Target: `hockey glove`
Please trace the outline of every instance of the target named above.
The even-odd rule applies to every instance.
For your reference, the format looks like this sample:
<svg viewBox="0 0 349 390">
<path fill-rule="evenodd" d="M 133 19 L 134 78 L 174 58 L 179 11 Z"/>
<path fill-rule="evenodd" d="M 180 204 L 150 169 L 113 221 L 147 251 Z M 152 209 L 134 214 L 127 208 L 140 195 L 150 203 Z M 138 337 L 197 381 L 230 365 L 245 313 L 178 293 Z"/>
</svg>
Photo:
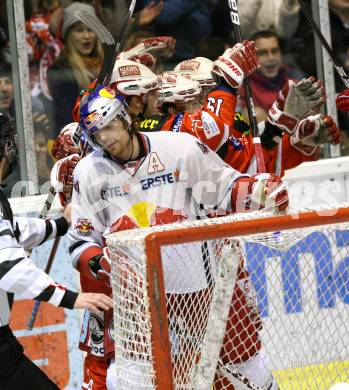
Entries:
<svg viewBox="0 0 349 390">
<path fill-rule="evenodd" d="M 337 109 L 340 111 L 344 112 L 348 112 L 349 110 L 349 89 L 347 89 L 337 95 L 336 100 Z"/>
<path fill-rule="evenodd" d="M 232 193 L 232 208 L 234 212 L 241 212 L 253 210 L 259 210 L 261 209 L 281 211 L 286 209 L 289 202 L 287 189 L 285 185 L 279 177 L 268 173 L 263 173 L 261 174 L 256 174 L 251 177 L 242 177 L 236 180 Z"/>
<path fill-rule="evenodd" d="M 290 138 L 291 145 L 305 155 L 309 156 L 319 152 L 319 145 L 326 143 L 337 144 L 341 143 L 342 139 L 341 133 L 334 121 L 332 117 L 319 114 L 314 116 L 310 116 L 302 120 L 299 124 L 294 134 Z"/>
<path fill-rule="evenodd" d="M 304 79 L 297 83 L 291 80 L 287 81 L 274 102 L 268 113 L 268 118 L 269 122 L 277 126 L 288 134 L 293 134 L 300 120 L 314 108 L 319 106 L 326 101 L 326 96 L 324 88 L 321 81 L 316 81 L 315 77 L 309 77 L 308 79 Z"/>
<path fill-rule="evenodd" d="M 170 58 L 174 54 L 176 42 L 175 38 L 168 36 L 157 36 L 159 37 L 149 38 L 142 41 L 142 42 L 125 52 L 120 53 L 119 59 L 126 59 L 131 60 L 135 56 L 142 55 L 146 53 L 149 53 L 156 57 L 165 57 Z"/>
<path fill-rule="evenodd" d="M 109 252 L 107 247 L 103 248 L 103 254 L 97 255 L 91 258 L 88 263 L 90 268 L 91 273 L 94 278 L 102 281 L 109 287 L 110 287 L 111 265 L 109 257 Z"/>
<path fill-rule="evenodd" d="M 220 85 L 222 77 L 232 88 L 239 88 L 242 84 L 244 78 L 252 74 L 260 66 L 256 52 L 254 41 L 243 41 L 242 43 L 238 43 L 231 48 L 229 48 L 214 62 L 212 70 L 212 76 L 216 83 Z"/>
<path fill-rule="evenodd" d="M 58 160 L 73 154 L 80 154 L 79 139 L 79 126 L 77 122 L 72 122 L 67 125 L 63 128 L 58 136 L 54 142 L 53 146 L 51 151 L 54 158 Z"/>
<path fill-rule="evenodd" d="M 51 184 L 58 193 L 59 193 L 62 206 L 65 206 L 67 202 L 71 199 L 73 183 L 73 172 L 77 164 L 81 159 L 78 154 L 72 154 L 56 162 L 51 172 Z"/>
</svg>

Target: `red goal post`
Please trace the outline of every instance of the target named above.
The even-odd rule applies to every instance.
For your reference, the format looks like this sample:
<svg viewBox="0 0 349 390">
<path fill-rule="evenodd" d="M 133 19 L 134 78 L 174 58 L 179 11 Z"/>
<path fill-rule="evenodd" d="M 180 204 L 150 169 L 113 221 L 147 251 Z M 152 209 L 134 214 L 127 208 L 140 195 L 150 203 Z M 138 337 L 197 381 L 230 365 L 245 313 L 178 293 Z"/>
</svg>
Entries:
<svg viewBox="0 0 349 390">
<path fill-rule="evenodd" d="M 344 250 L 349 252 L 349 209 L 346 204 L 341 207 L 319 207 L 276 216 L 265 212 L 238 214 L 225 217 L 179 223 L 116 233 L 107 237 L 107 243 L 111 253 L 116 353 L 117 387 L 125 389 L 233 389 L 229 382 L 217 373 L 218 361 L 232 369 L 235 382 L 249 381 L 246 388 L 263 389 L 258 378 L 249 373 L 247 363 L 254 352 L 266 354 L 265 365 L 273 372 L 280 389 L 327 389 L 333 384 L 349 380 L 349 310 L 349 282 L 338 276 L 339 264 L 346 278 L 349 274 L 349 261 L 344 264 L 337 258 Z M 246 324 L 244 316 L 251 317 L 251 312 L 238 305 L 240 313 L 232 325 L 233 300 L 242 298 L 235 291 L 241 277 L 241 260 L 248 270 L 256 291 L 259 314 L 254 324 Z M 309 340 L 309 354 L 306 346 L 300 351 L 291 351 L 292 344 L 308 342 L 306 334 L 312 326 L 320 328 L 319 340 Z M 227 332 L 230 328 L 229 337 L 239 339 L 227 342 Z M 278 265 L 273 256 L 281 258 L 282 266 Z M 327 247 L 322 248 L 322 241 L 329 241 Z M 302 331 L 293 341 L 296 330 Z M 337 232 L 343 232 L 340 243 Z M 318 344 L 320 351 L 312 351 Z M 302 275 L 304 267 L 308 274 Z M 345 314 L 339 306 L 346 309 Z M 230 366 L 229 359 L 235 363 Z M 348 240 L 347 246 L 342 239 Z"/>
</svg>

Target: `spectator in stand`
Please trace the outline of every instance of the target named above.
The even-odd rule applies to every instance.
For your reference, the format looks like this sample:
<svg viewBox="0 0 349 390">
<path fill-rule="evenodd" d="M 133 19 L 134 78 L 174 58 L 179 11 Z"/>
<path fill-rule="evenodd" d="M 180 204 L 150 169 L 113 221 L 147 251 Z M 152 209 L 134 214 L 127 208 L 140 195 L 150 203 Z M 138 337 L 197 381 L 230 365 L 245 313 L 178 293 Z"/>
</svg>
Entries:
<svg viewBox="0 0 349 390">
<path fill-rule="evenodd" d="M 258 31 L 265 30 L 269 30 L 273 31 L 282 39 L 291 38 L 296 31 L 298 26 L 300 6 L 298 0 L 245 0 L 239 2 L 239 12 L 242 34 L 245 39 L 249 38 Z"/>
<path fill-rule="evenodd" d="M 349 0 L 328 0 L 331 35 L 331 45 L 339 63 L 344 66 L 346 55 L 347 46 L 346 44 L 349 38 Z M 307 74 L 316 74 L 316 60 L 315 51 L 313 30 L 306 19 L 303 13 L 301 13 L 300 23 L 297 31 L 294 37 L 294 42 L 297 46 L 293 54 L 297 57 L 296 61 Z M 342 90 L 343 86 L 335 71 L 337 93 Z M 305 0 L 307 7 L 311 11 L 310 0 Z"/>
<path fill-rule="evenodd" d="M 11 69 L 7 64 L 0 64 L 0 112 L 9 116 L 12 117 L 14 113 L 13 97 L 13 87 Z"/>
<path fill-rule="evenodd" d="M 293 69 L 283 64 L 280 40 L 276 33 L 269 31 L 260 31 L 253 35 L 251 39 L 255 41 L 260 64 L 260 68 L 253 74 L 249 77 L 252 93 L 256 107 L 258 121 L 262 121 L 267 119 L 269 109 L 276 98 L 279 91 L 288 79 L 299 80 L 305 76 L 297 69 Z M 248 118 L 244 91 L 242 87 L 240 90 L 240 104 L 244 115 Z"/>
<path fill-rule="evenodd" d="M 54 118 L 54 127 L 57 136 L 61 128 L 68 123 L 73 121 L 71 113 L 77 97 L 82 89 L 86 88 L 96 77 L 100 71 L 103 59 L 103 49 L 95 34 L 85 25 L 76 18 L 74 12 L 80 9 L 85 10 L 96 17 L 95 9 L 90 5 L 79 2 L 75 2 L 63 10 L 64 14 L 62 30 L 62 37 L 65 42 L 65 46 L 56 62 L 48 69 L 48 83 L 53 102 Z"/>
<path fill-rule="evenodd" d="M 14 91 L 12 79 L 12 74 L 11 67 L 6 64 L 0 64 L 0 115 L 2 114 L 9 118 L 14 127 Z M 7 197 L 11 197 L 12 188 L 20 179 L 18 164 L 18 158 L 14 162 L 15 166 L 11 173 L 5 178 L 1 182 L 1 187 L 5 193 Z M 15 168 L 17 165 L 17 169 Z"/>
<path fill-rule="evenodd" d="M 200 43 L 211 33 L 211 26 L 210 11 L 208 5 L 209 1 L 195 0 L 165 0 L 157 3 L 151 0 L 140 0 L 136 3 L 140 10 L 136 22 L 136 27 L 145 28 L 149 28 L 156 36 L 165 35 L 174 37 L 176 40 L 176 49 L 173 57 L 163 62 L 166 69 L 171 69 L 179 62 L 186 59 L 193 58 L 196 50 Z M 148 21 L 142 13 L 148 8 L 147 16 L 149 16 Z M 159 12 L 158 16 L 154 17 L 157 12 Z M 150 12 L 153 7 L 154 13 Z"/>
</svg>

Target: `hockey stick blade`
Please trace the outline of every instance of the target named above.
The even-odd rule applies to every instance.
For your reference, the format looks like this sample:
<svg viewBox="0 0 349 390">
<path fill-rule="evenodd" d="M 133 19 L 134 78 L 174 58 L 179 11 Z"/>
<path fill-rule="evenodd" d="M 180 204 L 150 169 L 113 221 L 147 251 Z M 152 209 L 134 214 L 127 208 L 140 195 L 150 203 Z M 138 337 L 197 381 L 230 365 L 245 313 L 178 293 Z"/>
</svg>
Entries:
<svg viewBox="0 0 349 390">
<path fill-rule="evenodd" d="M 333 50 L 322 33 L 319 27 L 315 21 L 312 15 L 305 4 L 303 0 L 299 0 L 302 10 L 308 22 L 314 31 L 323 46 L 326 50 L 333 63 L 335 69 L 340 77 L 346 88 L 349 88 L 349 80 L 348 76 L 342 66 L 340 66 L 336 58 Z"/>
<path fill-rule="evenodd" d="M 97 79 L 97 85 L 106 85 L 109 83 L 111 70 L 110 71 L 111 66 L 115 61 L 114 57 L 116 54 L 116 45 L 114 39 L 109 31 L 102 23 L 98 18 L 83 10 L 79 10 L 75 12 L 75 16 L 82 22 L 90 28 L 96 35 L 96 36 L 103 46 L 104 56 L 102 67 Z"/>
<path fill-rule="evenodd" d="M 90 13 L 84 10 L 79 10 L 75 12 L 75 16 L 95 33 L 99 41 L 104 45 L 114 45 L 115 47 L 115 43 L 114 39 L 109 31 L 102 23 L 98 18 L 94 16 Z"/>
</svg>

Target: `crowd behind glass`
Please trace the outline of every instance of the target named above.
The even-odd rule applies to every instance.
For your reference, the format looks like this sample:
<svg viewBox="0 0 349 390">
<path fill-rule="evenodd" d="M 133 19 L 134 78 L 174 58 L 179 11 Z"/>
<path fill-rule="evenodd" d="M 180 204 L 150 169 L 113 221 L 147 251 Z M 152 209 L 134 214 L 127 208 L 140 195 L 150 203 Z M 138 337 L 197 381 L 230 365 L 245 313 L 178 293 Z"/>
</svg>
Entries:
<svg viewBox="0 0 349 390">
<path fill-rule="evenodd" d="M 71 112 L 78 94 L 98 75 L 103 59 L 103 49 L 93 32 L 76 19 L 74 12 L 82 8 L 98 16 L 116 39 L 124 16 L 127 12 L 129 0 L 95 0 L 78 2 L 66 0 L 24 0 L 26 26 L 26 35 L 35 138 L 35 147 L 39 184 L 48 181 L 54 160 L 50 152 L 53 142 L 62 127 L 72 121 Z M 298 0 L 245 0 L 238 3 L 243 38 L 255 40 L 261 65 L 260 70 L 250 77 L 252 90 L 256 105 L 258 120 L 263 120 L 277 93 L 288 78 L 299 80 L 306 76 L 316 75 L 316 65 L 313 32 L 301 11 Z M 162 1 L 138 0 L 134 17 L 128 28 L 124 51 L 147 38 L 160 35 L 174 36 L 177 41 L 175 54 L 170 59 L 162 60 L 157 67 L 157 71 L 172 69 L 182 60 L 200 56 L 215 60 L 234 41 L 227 0 L 166 0 Z M 6 1 L 0 0 L 0 112 L 14 119 L 13 84 Z M 339 62 L 349 72 L 349 0 L 329 0 L 332 45 Z M 343 131 L 344 141 L 340 151 L 342 155 L 349 155 L 349 131 L 348 114 L 338 113 L 339 126 Z M 244 91 L 240 92 L 239 109 L 246 114 Z M 11 183 L 19 179 L 19 172 L 8 182 L 3 184 L 9 196 Z M 337 92 L 344 88 L 336 77 Z"/>
</svg>

